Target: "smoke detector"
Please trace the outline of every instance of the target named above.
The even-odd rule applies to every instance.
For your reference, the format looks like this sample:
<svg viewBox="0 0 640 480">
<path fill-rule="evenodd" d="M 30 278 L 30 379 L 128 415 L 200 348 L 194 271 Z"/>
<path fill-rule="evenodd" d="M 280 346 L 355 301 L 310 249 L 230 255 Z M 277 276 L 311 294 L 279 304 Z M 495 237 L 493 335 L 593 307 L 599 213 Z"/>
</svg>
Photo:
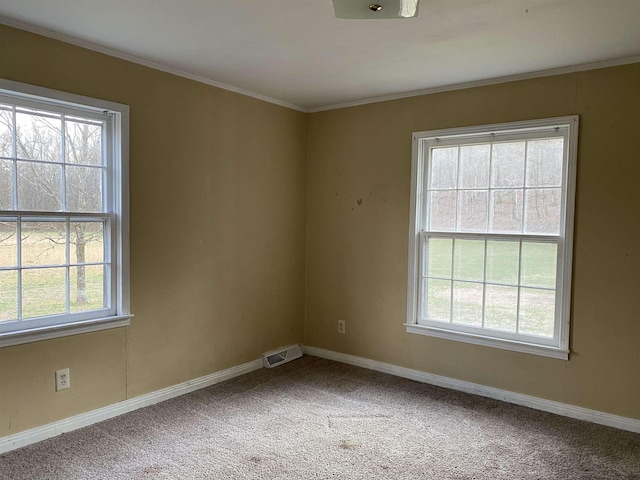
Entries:
<svg viewBox="0 0 640 480">
<path fill-rule="evenodd" d="M 333 0 L 333 4 L 336 18 L 351 19 L 380 19 L 403 18 L 412 18 L 418 16 L 418 0 Z"/>
</svg>

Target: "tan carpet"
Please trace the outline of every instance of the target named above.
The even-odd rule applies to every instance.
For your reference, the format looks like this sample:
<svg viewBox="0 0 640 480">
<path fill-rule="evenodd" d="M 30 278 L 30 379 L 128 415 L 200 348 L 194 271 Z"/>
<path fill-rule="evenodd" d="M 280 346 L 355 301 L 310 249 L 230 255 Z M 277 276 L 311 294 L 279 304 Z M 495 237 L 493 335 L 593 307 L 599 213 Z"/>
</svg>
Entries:
<svg viewBox="0 0 640 480">
<path fill-rule="evenodd" d="M 217 385 L 0 456 L 0 479 L 491 479 L 640 479 L 640 435 L 561 417 L 484 398 L 448 390 L 313 357 L 308 356 L 272 370 L 263 369 Z"/>
</svg>

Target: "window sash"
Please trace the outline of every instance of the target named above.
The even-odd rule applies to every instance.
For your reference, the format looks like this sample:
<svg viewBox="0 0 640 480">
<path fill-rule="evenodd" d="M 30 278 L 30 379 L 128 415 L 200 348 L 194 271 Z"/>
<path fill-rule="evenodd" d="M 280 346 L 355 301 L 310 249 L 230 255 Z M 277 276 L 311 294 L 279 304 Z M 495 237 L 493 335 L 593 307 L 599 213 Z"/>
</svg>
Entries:
<svg viewBox="0 0 640 480">
<path fill-rule="evenodd" d="M 60 324 L 88 320 L 94 318 L 112 316 L 117 313 L 116 307 L 117 303 L 116 293 L 117 289 L 113 258 L 117 253 L 117 245 L 113 238 L 114 225 L 116 220 L 116 214 L 66 214 L 58 212 L 14 212 L 2 211 L 0 222 L 16 222 L 16 264 L 11 266 L 0 266 L 0 272 L 17 272 L 17 285 L 18 319 L 0 321 L 0 332 L 9 332 Z M 23 304 L 23 272 L 36 271 L 47 269 L 65 269 L 65 312 L 33 317 L 24 317 Z M 23 222 L 50 222 L 55 221 L 65 224 L 65 262 L 37 265 L 23 265 L 22 250 L 23 241 L 21 228 Z M 71 294 L 70 290 L 74 280 L 71 276 L 71 270 L 80 266 L 89 267 L 101 266 L 103 270 L 103 307 L 83 311 L 71 312 Z M 88 261 L 81 263 L 73 260 L 73 256 L 70 251 L 72 240 L 71 224 L 79 222 L 94 222 L 103 224 L 102 240 L 103 244 L 102 262 Z"/>
<path fill-rule="evenodd" d="M 421 215 L 419 219 L 421 228 L 432 231 L 491 233 L 491 215 L 494 204 L 492 192 L 501 191 L 521 191 L 523 204 L 521 211 L 521 232 L 513 232 L 526 234 L 527 192 L 546 190 L 560 190 L 559 220 L 558 231 L 561 235 L 565 230 L 566 214 L 566 186 L 568 182 L 567 160 L 570 144 L 568 136 L 569 126 L 554 127 L 532 131 L 525 129 L 520 133 L 506 132 L 485 132 L 467 135 L 462 138 L 455 135 L 445 138 L 434 137 L 421 139 L 419 150 L 421 169 Z M 528 185 L 526 176 L 528 154 L 525 150 L 522 185 L 506 187 L 491 185 L 491 175 L 494 167 L 493 146 L 497 144 L 553 139 L 558 138 L 563 139 L 563 160 L 560 185 Z M 461 187 L 459 183 L 461 159 L 459 151 L 456 161 L 456 183 L 454 187 L 444 188 L 431 188 L 433 169 L 432 165 L 434 149 L 446 147 L 465 147 L 486 145 L 490 148 L 490 163 L 487 182 L 486 186 L 481 188 Z M 461 229 L 459 223 L 459 206 L 463 192 L 487 193 L 485 229 Z M 433 219 L 430 215 L 432 198 L 430 193 L 454 193 L 456 197 L 455 211 L 453 221 L 453 228 L 438 229 L 430 227 Z"/>
<path fill-rule="evenodd" d="M 558 319 L 562 306 L 562 296 L 557 293 L 562 287 L 563 282 L 562 261 L 563 253 L 560 248 L 559 236 L 543 235 L 517 235 L 495 234 L 426 232 L 422 231 L 420 235 L 420 246 L 418 286 L 418 298 L 416 324 L 441 329 L 445 329 L 465 333 L 486 336 L 501 339 L 528 342 L 550 346 L 558 345 L 561 331 Z M 486 326 L 486 286 L 508 287 L 517 289 L 519 300 L 522 290 L 540 290 L 553 291 L 555 297 L 553 335 L 549 337 L 542 336 L 531 333 L 511 332 Z M 448 322 L 430 319 L 424 316 L 426 300 L 425 287 L 430 279 L 451 282 L 459 282 L 480 285 L 483 289 L 483 296 L 481 310 L 481 326 L 473 326 L 455 321 L 453 313 L 454 303 L 451 297 L 449 306 L 450 314 Z M 522 243 L 537 244 L 550 244 L 555 245 L 557 249 L 554 287 L 522 284 Z M 487 281 L 487 246 L 489 241 L 518 243 L 518 278 L 515 283 Z M 481 280 L 467 279 L 456 277 L 454 272 L 455 254 L 454 240 L 471 240 L 484 242 L 483 273 Z M 443 239 L 452 240 L 451 269 L 450 276 L 429 275 L 428 268 L 428 262 L 424 255 L 428 250 L 428 243 L 430 239 Z M 516 307 L 516 328 L 517 330 L 520 314 L 520 300 Z M 454 291 L 452 286 L 451 295 Z"/>
<path fill-rule="evenodd" d="M 33 210 L 21 207 L 19 188 L 19 166 L 29 165 L 58 168 L 60 173 L 60 184 L 55 186 L 60 190 L 60 208 L 47 210 L 61 212 L 79 213 L 84 211 L 70 208 L 70 202 L 67 196 L 67 173 L 76 170 L 92 171 L 99 172 L 99 178 L 101 199 L 100 208 L 88 210 L 92 212 L 105 212 L 112 211 L 113 197 L 112 193 L 116 187 L 112 171 L 114 167 L 112 146 L 109 140 L 113 134 L 113 128 L 111 118 L 104 113 L 100 114 L 45 104 L 28 100 L 13 99 L 0 95 L 0 103 L 8 107 L 1 110 L 10 112 L 12 119 L 12 151 L 10 156 L 0 156 L 1 160 L 11 163 L 12 175 L 11 181 L 12 187 L 12 205 L 15 211 L 25 212 Z M 21 108 L 27 105 L 30 111 L 37 112 L 38 117 L 54 117 L 60 119 L 60 158 L 55 160 L 24 158 L 18 155 L 17 142 L 17 130 L 16 115 L 22 112 Z M 100 164 L 72 163 L 67 157 L 67 122 L 80 123 L 100 127 Z"/>
</svg>

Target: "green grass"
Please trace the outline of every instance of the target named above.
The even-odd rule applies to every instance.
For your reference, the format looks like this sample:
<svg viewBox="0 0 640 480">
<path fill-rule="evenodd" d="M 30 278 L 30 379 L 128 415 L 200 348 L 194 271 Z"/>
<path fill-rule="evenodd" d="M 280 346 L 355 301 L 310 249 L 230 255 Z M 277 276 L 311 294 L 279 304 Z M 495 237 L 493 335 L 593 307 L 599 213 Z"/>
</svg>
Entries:
<svg viewBox="0 0 640 480">
<path fill-rule="evenodd" d="M 428 295 L 425 307 L 429 319 L 448 322 L 453 318 L 453 323 L 479 327 L 483 325 L 487 328 L 549 337 L 553 335 L 555 300 L 555 292 L 547 290 L 555 288 L 556 244 L 536 242 L 525 242 L 501 241 L 487 241 L 486 250 L 484 240 L 457 239 L 431 238 L 424 256 L 427 278 Z M 520 310 L 518 315 L 517 301 L 520 289 Z M 485 302 L 484 313 L 482 307 L 483 297 Z M 486 280 L 486 284 L 476 283 Z"/>
<path fill-rule="evenodd" d="M 66 313 L 66 268 L 61 267 L 53 268 L 36 268 L 22 271 L 22 318 L 29 318 L 62 313 Z M 87 303 L 77 303 L 76 267 L 69 267 L 69 309 L 71 313 L 103 308 L 103 266 L 85 266 L 85 276 Z M 56 238 L 54 233 L 48 232 L 30 235 L 22 244 L 23 264 L 31 266 L 41 266 L 65 262 L 64 245 L 57 245 L 49 239 Z M 17 284 L 18 272 L 14 270 L 0 271 L 0 321 L 14 320 L 18 317 Z M 0 267 L 16 267 L 16 248 L 15 237 L 7 237 L 6 231 L 0 231 L 0 239 L 5 239 L 0 244 Z M 102 242 L 92 241 L 86 244 L 86 260 L 95 261 L 102 258 Z M 71 252 L 73 261 L 74 256 L 72 247 Z"/>
<path fill-rule="evenodd" d="M 17 318 L 18 313 L 17 310 L 17 274 L 13 271 L 0 271 L 0 321 L 10 320 Z"/>
</svg>

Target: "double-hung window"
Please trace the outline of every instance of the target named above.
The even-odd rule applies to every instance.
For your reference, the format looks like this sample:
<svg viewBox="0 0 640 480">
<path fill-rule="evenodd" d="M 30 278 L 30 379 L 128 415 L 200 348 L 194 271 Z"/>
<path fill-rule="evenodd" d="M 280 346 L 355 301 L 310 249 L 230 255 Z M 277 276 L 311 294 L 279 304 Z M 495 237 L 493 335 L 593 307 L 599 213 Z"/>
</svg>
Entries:
<svg viewBox="0 0 640 480">
<path fill-rule="evenodd" d="M 568 355 L 572 252 L 572 239 L 578 121 L 576 116 L 495 125 L 414 133 L 413 158 L 407 331 L 449 339 L 566 359 Z"/>
<path fill-rule="evenodd" d="M 77 96 L 7 81 L 0 81 L 0 346 L 125 325 L 129 323 L 128 266 L 128 199 L 127 186 L 128 106 Z"/>
</svg>

